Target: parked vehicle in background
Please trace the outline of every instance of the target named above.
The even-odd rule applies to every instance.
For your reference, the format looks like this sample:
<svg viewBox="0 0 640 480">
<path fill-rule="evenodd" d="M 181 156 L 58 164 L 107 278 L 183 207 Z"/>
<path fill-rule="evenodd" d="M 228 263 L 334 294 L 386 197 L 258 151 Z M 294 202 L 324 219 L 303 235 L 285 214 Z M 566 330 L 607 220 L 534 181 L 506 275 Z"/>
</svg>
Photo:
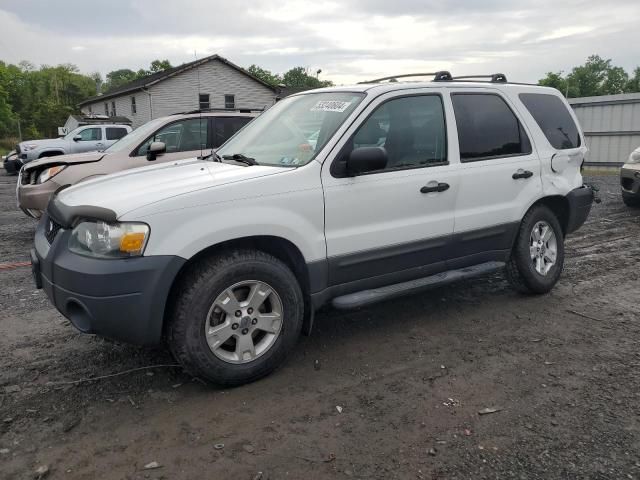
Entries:
<svg viewBox="0 0 640 480">
<path fill-rule="evenodd" d="M 87 125 L 79 127 L 62 137 L 53 139 L 45 139 L 24 141 L 19 143 L 15 149 L 18 154 L 20 159 L 24 164 L 40 158 L 76 153 L 104 150 L 133 130 L 129 125 L 111 124 L 104 125 Z"/>
<path fill-rule="evenodd" d="M 639 147 L 631 153 L 626 164 L 623 165 L 620 172 L 620 178 L 622 194 L 622 199 L 626 205 L 636 207 L 640 206 L 640 147 Z"/>
<path fill-rule="evenodd" d="M 54 305 L 81 331 L 141 344 L 159 344 L 165 338 L 176 359 L 196 376 L 231 386 L 259 379 L 281 365 L 302 331 L 310 332 L 314 310 L 331 301 L 335 308 L 351 308 L 503 268 L 515 290 L 538 295 L 552 290 L 563 270 L 565 236 L 577 230 L 588 216 L 595 194 L 583 184 L 580 170 L 587 148 L 573 112 L 560 92 L 551 88 L 507 83 L 505 75 L 495 74 L 490 82 L 457 81 L 447 72 L 438 72 L 432 82 L 372 83 L 310 91 L 284 98 L 228 141 L 209 160 L 188 160 L 111 175 L 67 188 L 52 198 L 36 232 L 32 261 L 36 285 L 43 288 Z"/>
<path fill-rule="evenodd" d="M 128 169 L 149 165 L 149 160 L 165 162 L 195 157 L 209 153 L 212 148 L 217 148 L 256 116 L 260 112 L 251 110 L 235 111 L 218 111 L 192 112 L 184 114 L 177 114 L 152 120 L 138 128 L 104 151 L 44 158 L 28 163 L 21 172 L 17 187 L 17 196 L 18 206 L 30 216 L 39 217 L 51 195 L 62 187 L 71 185 L 87 179 Z"/>
<path fill-rule="evenodd" d="M 14 175 L 18 173 L 23 165 L 18 156 L 17 152 L 14 149 L 2 158 L 3 162 L 3 166 L 6 172 L 11 175 Z"/>
</svg>

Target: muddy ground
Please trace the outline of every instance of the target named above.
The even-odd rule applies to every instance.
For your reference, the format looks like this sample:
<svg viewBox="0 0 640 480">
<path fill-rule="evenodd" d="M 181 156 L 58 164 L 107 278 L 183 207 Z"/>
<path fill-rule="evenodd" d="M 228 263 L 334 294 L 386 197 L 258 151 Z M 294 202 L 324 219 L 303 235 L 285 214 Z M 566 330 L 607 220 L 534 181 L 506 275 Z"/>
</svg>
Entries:
<svg viewBox="0 0 640 480">
<path fill-rule="evenodd" d="M 0 268 L 0 479 L 34 478 L 36 468 L 45 466 L 53 479 L 308 479 L 343 478 L 424 479 L 563 478 L 640 479 L 640 212 L 622 205 L 615 175 L 590 178 L 602 187 L 603 204 L 596 205 L 586 226 L 567 240 L 566 270 L 554 291 L 547 296 L 525 297 L 511 291 L 500 273 L 347 313 L 327 309 L 317 316 L 314 335 L 302 338 L 287 365 L 258 383 L 229 390 L 204 385 L 184 374 L 165 351 L 131 347 L 77 333 L 33 285 L 28 267 Z M 35 223 L 15 210 L 13 195 L 15 177 L 0 176 L 0 264 L 26 261 Z M 83 380 L 155 365 L 165 365 L 92 381 Z M 483 408 L 500 409 L 495 413 L 478 415 Z M 144 470 L 153 461 L 160 468 Z"/>
</svg>

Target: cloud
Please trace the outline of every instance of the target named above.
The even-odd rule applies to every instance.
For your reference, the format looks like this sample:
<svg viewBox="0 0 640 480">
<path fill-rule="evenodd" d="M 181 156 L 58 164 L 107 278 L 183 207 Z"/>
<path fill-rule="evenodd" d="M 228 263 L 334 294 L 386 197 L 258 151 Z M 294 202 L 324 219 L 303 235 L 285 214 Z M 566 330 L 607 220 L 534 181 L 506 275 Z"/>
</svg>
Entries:
<svg viewBox="0 0 640 480">
<path fill-rule="evenodd" d="M 213 3 L 207 0 L 182 0 L 178 3 L 155 0 L 114 0 L 92 3 L 89 9 L 85 0 L 55 2 L 32 0 L 4 0 L 0 8 L 0 24 L 4 25 L 0 43 L 3 60 L 13 62 L 27 59 L 37 64 L 75 63 L 85 72 L 99 71 L 104 74 L 113 69 L 147 67 L 154 58 L 168 58 L 174 65 L 213 53 L 218 53 L 243 66 L 255 63 L 278 73 L 295 66 L 322 68 L 322 76 L 338 83 L 350 83 L 388 74 L 448 69 L 457 74 L 503 72 L 515 80 L 535 81 L 549 71 L 565 70 L 584 61 L 589 54 L 597 53 L 630 70 L 640 62 L 640 43 L 627 40 L 637 36 L 636 20 L 640 15 L 640 3 L 635 0 L 619 0 L 605 4 L 595 0 L 538 0 L 486 0 L 482 2 L 471 0 L 319 0 L 315 2 L 251 0 Z"/>
</svg>

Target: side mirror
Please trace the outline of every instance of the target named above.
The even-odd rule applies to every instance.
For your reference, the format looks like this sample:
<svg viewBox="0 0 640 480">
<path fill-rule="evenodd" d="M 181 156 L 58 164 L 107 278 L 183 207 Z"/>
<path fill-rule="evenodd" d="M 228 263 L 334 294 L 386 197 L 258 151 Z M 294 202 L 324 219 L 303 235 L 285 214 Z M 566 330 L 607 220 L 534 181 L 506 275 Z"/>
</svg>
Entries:
<svg viewBox="0 0 640 480">
<path fill-rule="evenodd" d="M 153 161 L 160 155 L 164 154 L 166 151 L 166 143 L 157 141 L 151 143 L 149 147 L 147 152 L 146 157 L 148 161 Z"/>
<path fill-rule="evenodd" d="M 353 150 L 349 155 L 346 162 L 346 171 L 349 176 L 353 176 L 364 173 L 383 169 L 386 167 L 388 160 L 388 156 L 386 150 L 382 147 L 361 147 Z"/>
<path fill-rule="evenodd" d="M 77 142 L 83 139 L 82 138 L 80 135 L 77 135 L 73 137 L 73 141 Z"/>
</svg>

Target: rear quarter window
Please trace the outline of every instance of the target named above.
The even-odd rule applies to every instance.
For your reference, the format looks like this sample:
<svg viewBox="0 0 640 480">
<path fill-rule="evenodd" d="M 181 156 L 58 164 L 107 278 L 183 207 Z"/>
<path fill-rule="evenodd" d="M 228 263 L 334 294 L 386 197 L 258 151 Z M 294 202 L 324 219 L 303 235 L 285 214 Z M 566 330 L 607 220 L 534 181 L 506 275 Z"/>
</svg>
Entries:
<svg viewBox="0 0 640 480">
<path fill-rule="evenodd" d="M 539 126 L 552 147 L 559 150 L 576 148 L 581 145 L 581 141 L 579 131 L 565 104 L 561 99 L 554 95 L 533 93 L 523 93 L 518 95 L 522 102 L 533 117 Z"/>
</svg>

